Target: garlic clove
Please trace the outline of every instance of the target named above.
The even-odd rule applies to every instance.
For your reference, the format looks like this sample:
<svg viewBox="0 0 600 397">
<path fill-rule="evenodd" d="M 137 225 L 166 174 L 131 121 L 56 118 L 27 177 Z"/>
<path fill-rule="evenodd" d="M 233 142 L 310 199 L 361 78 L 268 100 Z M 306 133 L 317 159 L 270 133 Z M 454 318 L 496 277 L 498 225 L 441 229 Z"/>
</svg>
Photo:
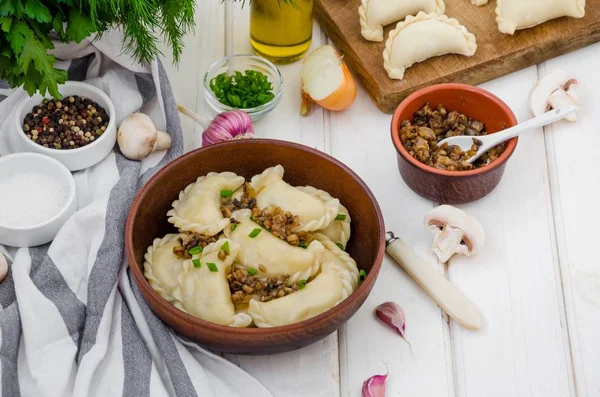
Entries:
<svg viewBox="0 0 600 397">
<path fill-rule="evenodd" d="M 1 282 L 6 278 L 8 271 L 8 264 L 6 259 L 4 255 L 0 252 L 0 282 Z"/>
<path fill-rule="evenodd" d="M 406 324 L 406 319 L 405 314 L 402 308 L 397 304 L 393 302 L 385 302 L 375 308 L 375 315 L 384 323 L 392 328 L 410 345 L 408 341 L 405 336 Z"/>
<path fill-rule="evenodd" d="M 388 375 L 386 374 L 384 375 L 375 375 L 364 381 L 362 387 L 362 397 L 385 397 L 386 387 L 386 382 Z"/>
</svg>

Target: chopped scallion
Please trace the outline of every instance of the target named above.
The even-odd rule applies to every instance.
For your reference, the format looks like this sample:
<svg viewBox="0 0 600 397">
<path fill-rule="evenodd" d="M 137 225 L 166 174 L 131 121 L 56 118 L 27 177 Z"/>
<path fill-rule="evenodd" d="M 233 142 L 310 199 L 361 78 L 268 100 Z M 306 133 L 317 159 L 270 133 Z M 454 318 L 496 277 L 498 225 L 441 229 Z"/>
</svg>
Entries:
<svg viewBox="0 0 600 397">
<path fill-rule="evenodd" d="M 258 228 L 254 228 L 251 233 L 248 235 L 250 238 L 254 238 L 258 236 L 262 230 L 263 229 Z"/>
<path fill-rule="evenodd" d="M 306 249 L 308 246 L 306 242 L 304 241 L 302 242 L 301 242 L 297 245 L 300 247 Z"/>
<path fill-rule="evenodd" d="M 335 218 L 336 221 L 343 221 L 345 220 L 347 216 L 344 214 L 338 214 Z"/>
<path fill-rule="evenodd" d="M 230 226 L 230 230 L 233 232 L 237 227 L 237 224 L 235 223 Z"/>
<path fill-rule="evenodd" d="M 254 275 L 257 273 L 257 269 L 256 269 L 252 267 L 247 270 L 249 275 L 253 276 Z"/>
<path fill-rule="evenodd" d="M 201 263 L 199 259 L 195 258 L 191 260 L 193 261 L 192 262 L 195 268 L 199 268 L 201 267 Z"/>
<path fill-rule="evenodd" d="M 227 241 L 221 246 L 221 250 L 225 252 L 226 254 L 230 254 L 230 249 L 229 242 Z"/>
<path fill-rule="evenodd" d="M 220 191 L 220 196 L 223 197 L 231 197 L 233 195 L 233 191 L 228 189 L 224 189 Z"/>
<path fill-rule="evenodd" d="M 208 268 L 211 272 L 218 272 L 218 268 L 216 264 L 211 262 L 207 262 L 206 264 Z"/>
<path fill-rule="evenodd" d="M 189 250 L 189 253 L 192 255 L 196 255 L 202 253 L 203 249 L 203 247 L 199 246 L 195 246 Z"/>
<path fill-rule="evenodd" d="M 358 284 L 360 285 L 365 279 L 367 275 L 367 274 L 362 268 L 359 272 L 359 277 Z"/>
<path fill-rule="evenodd" d="M 334 243 L 342 250 L 344 250 L 344 247 L 342 243 L 338 242 Z"/>
<path fill-rule="evenodd" d="M 307 281 L 304 279 L 297 281 L 298 290 L 300 290 L 306 287 L 306 285 Z"/>
</svg>

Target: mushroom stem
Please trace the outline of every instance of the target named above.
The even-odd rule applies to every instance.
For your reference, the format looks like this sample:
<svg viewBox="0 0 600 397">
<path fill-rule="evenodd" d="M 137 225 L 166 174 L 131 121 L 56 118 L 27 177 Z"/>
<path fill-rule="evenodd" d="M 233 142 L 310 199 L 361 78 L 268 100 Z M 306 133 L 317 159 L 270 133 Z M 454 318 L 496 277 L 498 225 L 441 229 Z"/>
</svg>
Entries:
<svg viewBox="0 0 600 397">
<path fill-rule="evenodd" d="M 463 231 L 460 229 L 446 224 L 441 231 L 436 226 L 436 231 L 434 231 L 434 242 L 431 248 L 438 257 L 441 262 L 447 262 L 453 254 L 460 251 L 460 245 L 463 239 L 464 235 Z"/>
<path fill-rule="evenodd" d="M 171 146 L 172 140 L 169 134 L 165 132 L 157 130 L 157 137 L 156 142 L 155 142 L 153 151 L 164 150 L 169 149 Z"/>
</svg>

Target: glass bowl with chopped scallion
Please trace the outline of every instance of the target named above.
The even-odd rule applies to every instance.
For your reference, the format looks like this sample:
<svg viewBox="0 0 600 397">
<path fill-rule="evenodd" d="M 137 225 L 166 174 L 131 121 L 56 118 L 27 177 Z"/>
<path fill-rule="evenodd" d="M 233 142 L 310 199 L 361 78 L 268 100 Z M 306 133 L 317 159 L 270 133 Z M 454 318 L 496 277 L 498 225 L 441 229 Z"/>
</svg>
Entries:
<svg viewBox="0 0 600 397">
<path fill-rule="evenodd" d="M 214 111 L 218 113 L 238 109 L 243 110 L 250 115 L 253 121 L 259 120 L 276 107 L 281 100 L 283 88 L 283 78 L 277 67 L 269 61 L 259 56 L 240 54 L 226 57 L 213 63 L 207 71 L 204 77 L 204 94 L 208 103 Z"/>
</svg>

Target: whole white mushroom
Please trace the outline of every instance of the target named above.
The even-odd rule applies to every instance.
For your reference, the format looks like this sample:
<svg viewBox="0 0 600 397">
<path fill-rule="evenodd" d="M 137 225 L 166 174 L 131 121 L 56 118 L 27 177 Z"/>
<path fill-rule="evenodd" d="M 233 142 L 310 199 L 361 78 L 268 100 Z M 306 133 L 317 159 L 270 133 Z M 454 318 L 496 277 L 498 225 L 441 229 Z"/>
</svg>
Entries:
<svg viewBox="0 0 600 397">
<path fill-rule="evenodd" d="M 119 127 L 118 132 L 117 139 L 121 152 L 130 159 L 135 160 L 141 160 L 147 157 L 150 153 L 160 150 L 165 150 L 171 147 L 171 138 L 167 133 L 157 130 L 150 117 L 142 113 L 132 113 L 123 120 Z"/>
</svg>

